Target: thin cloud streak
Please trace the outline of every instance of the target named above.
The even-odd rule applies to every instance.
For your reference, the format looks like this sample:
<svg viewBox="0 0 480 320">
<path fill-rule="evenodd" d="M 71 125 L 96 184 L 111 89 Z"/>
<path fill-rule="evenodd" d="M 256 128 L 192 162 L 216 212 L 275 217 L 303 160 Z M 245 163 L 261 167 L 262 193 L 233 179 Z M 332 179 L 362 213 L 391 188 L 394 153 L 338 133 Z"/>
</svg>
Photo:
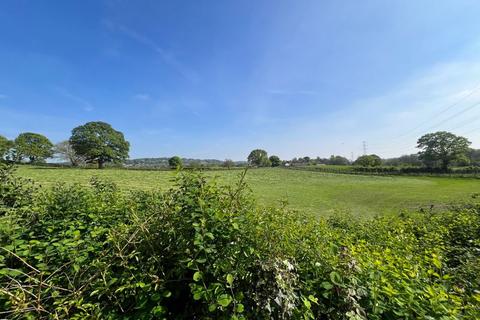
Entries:
<svg viewBox="0 0 480 320">
<path fill-rule="evenodd" d="M 105 23 L 109 29 L 114 31 L 118 31 L 124 35 L 149 48 L 158 54 L 162 58 L 163 62 L 169 66 L 177 72 L 186 79 L 196 84 L 200 80 L 197 73 L 180 62 L 173 53 L 163 48 L 150 38 L 127 27 L 123 25 L 114 23 L 110 21 L 106 21 Z"/>
<path fill-rule="evenodd" d="M 59 87 L 55 87 L 55 90 L 63 96 L 73 101 L 82 106 L 83 110 L 87 112 L 90 112 L 94 110 L 94 107 L 90 102 L 83 98 L 73 94 L 64 88 Z"/>
<path fill-rule="evenodd" d="M 270 90 L 266 92 L 273 95 L 318 95 L 318 92 L 310 90 Z"/>
<path fill-rule="evenodd" d="M 143 93 L 138 93 L 133 96 L 134 99 L 138 100 L 147 101 L 151 100 L 151 98 L 149 94 Z"/>
</svg>

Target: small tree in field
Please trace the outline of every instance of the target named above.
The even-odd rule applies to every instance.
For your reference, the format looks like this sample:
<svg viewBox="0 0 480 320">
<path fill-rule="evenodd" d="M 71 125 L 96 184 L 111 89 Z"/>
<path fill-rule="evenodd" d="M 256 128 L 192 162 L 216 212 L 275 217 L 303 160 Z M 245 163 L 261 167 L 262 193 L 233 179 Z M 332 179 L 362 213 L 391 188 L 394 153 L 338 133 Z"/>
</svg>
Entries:
<svg viewBox="0 0 480 320">
<path fill-rule="evenodd" d="M 62 159 L 70 162 L 72 166 L 76 167 L 85 162 L 85 159 L 81 156 L 78 155 L 73 148 L 68 140 L 57 143 L 55 146 L 55 150 L 54 148 L 55 153 L 58 157 Z"/>
<path fill-rule="evenodd" d="M 120 163 L 124 161 L 128 158 L 129 144 L 124 138 L 123 133 L 113 129 L 110 124 L 103 122 L 89 122 L 84 125 L 78 126 L 72 130 L 72 135 L 69 141 L 73 149 L 78 156 L 84 157 L 85 161 L 89 163 L 96 162 L 99 169 L 103 168 L 104 164 L 109 162 Z"/>
<path fill-rule="evenodd" d="M 281 161 L 279 157 L 275 155 L 273 155 L 269 157 L 269 161 L 270 161 L 272 167 L 277 167 L 281 165 Z"/>
<path fill-rule="evenodd" d="M 21 134 L 15 139 L 14 144 L 16 155 L 17 160 L 21 160 L 27 157 L 30 161 L 30 163 L 41 162 L 53 155 L 53 145 L 48 138 L 40 134 L 27 132 Z"/>
<path fill-rule="evenodd" d="M 432 167 L 439 164 L 443 171 L 447 171 L 450 164 L 455 161 L 460 161 L 464 159 L 469 150 L 469 146 L 471 143 L 467 138 L 455 135 L 449 132 L 443 131 L 427 134 L 419 138 L 417 142 L 417 148 L 422 149 L 419 153 L 419 157 L 427 167 Z"/>
<path fill-rule="evenodd" d="M 174 169 L 178 169 L 182 167 L 183 163 L 181 158 L 177 156 L 172 156 L 168 161 L 170 168 Z"/>
<path fill-rule="evenodd" d="M 235 166 L 235 164 L 233 160 L 229 159 L 225 159 L 225 161 L 223 163 L 223 167 L 225 167 L 229 169 Z"/>
<path fill-rule="evenodd" d="M 356 165 L 364 167 L 375 167 L 380 166 L 382 162 L 380 157 L 374 154 L 370 155 L 364 155 L 359 157 L 354 163 Z"/>
<path fill-rule="evenodd" d="M 247 160 L 250 165 L 261 167 L 270 166 L 270 161 L 268 157 L 268 155 L 266 151 L 261 149 L 256 149 L 250 152 Z"/>
</svg>

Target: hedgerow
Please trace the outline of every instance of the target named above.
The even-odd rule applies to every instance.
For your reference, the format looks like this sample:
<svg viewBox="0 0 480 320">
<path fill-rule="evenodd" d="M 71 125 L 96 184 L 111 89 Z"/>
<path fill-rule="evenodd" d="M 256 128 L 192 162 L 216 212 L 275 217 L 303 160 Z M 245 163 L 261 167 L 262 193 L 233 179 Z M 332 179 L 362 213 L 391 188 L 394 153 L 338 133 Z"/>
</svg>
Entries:
<svg viewBox="0 0 480 320">
<path fill-rule="evenodd" d="M 473 319 L 480 318 L 480 206 L 475 204 L 442 212 L 402 212 L 397 215 L 360 219 L 341 212 L 329 218 L 321 218 L 280 207 L 261 208 L 256 204 L 241 175 L 235 186 L 222 186 L 196 173 L 180 173 L 175 186 L 166 192 L 152 191 L 121 192 L 112 182 L 93 179 L 90 186 L 59 184 L 52 188 L 36 187 L 32 182 L 18 178 L 10 167 L 1 167 L 0 172 L 0 316 L 12 319 L 38 318 L 69 319 L 99 318 L 104 319 L 192 319 L 235 319 L 258 318 L 295 319 Z"/>
<path fill-rule="evenodd" d="M 295 170 L 302 170 L 328 173 L 349 174 L 381 175 L 402 175 L 425 176 L 438 176 L 467 177 L 477 177 L 480 173 L 480 167 L 475 166 L 448 168 L 448 170 L 436 167 L 431 168 L 427 167 L 411 166 L 377 166 L 373 167 L 359 166 L 295 166 L 288 169 Z"/>
</svg>

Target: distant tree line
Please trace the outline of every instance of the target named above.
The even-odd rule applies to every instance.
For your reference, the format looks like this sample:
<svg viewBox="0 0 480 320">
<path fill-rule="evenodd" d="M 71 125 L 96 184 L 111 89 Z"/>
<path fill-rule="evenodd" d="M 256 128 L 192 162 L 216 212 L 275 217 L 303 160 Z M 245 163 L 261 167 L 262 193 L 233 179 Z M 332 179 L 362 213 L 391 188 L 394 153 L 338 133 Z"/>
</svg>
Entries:
<svg viewBox="0 0 480 320">
<path fill-rule="evenodd" d="M 399 157 L 384 159 L 382 161 L 383 165 L 390 166 L 410 166 L 415 167 L 424 165 L 420 159 L 418 154 L 411 154 L 409 155 L 403 155 Z"/>
<path fill-rule="evenodd" d="M 186 167 L 195 168 L 221 166 L 229 169 L 233 167 L 248 165 L 254 167 L 265 167 L 319 165 L 332 165 L 345 166 L 352 165 L 356 167 L 367 168 L 390 167 L 416 167 L 429 169 L 425 171 L 448 171 L 451 166 L 480 166 L 480 150 L 470 149 L 470 142 L 467 138 L 455 135 L 449 132 L 441 131 L 424 135 L 417 140 L 417 148 L 421 150 L 418 154 L 404 155 L 397 158 L 383 159 L 374 154 L 360 156 L 353 162 L 345 157 L 338 155 L 332 155 L 328 158 L 311 158 L 307 156 L 282 161 L 278 156 L 274 155 L 269 156 L 266 150 L 260 149 L 251 150 L 246 162 L 239 161 L 235 162 L 229 158 L 224 161 L 211 159 L 207 160 L 183 159 L 177 156 L 169 158 L 150 158 L 127 160 L 130 146 L 129 142 L 125 140 L 123 133 L 114 129 L 108 123 L 97 121 L 84 124 L 73 129 L 70 138 L 55 145 L 46 137 L 38 133 L 26 132 L 20 134 L 12 141 L 0 135 L 0 160 L 18 163 L 27 162 L 33 164 L 43 163 L 49 158 L 55 157 L 68 162 L 73 166 L 78 166 L 86 164 L 95 164 L 101 169 L 106 163 L 125 164 L 129 167 L 168 167 L 175 169 Z"/>
<path fill-rule="evenodd" d="M 234 161 L 230 159 L 223 160 L 211 159 L 203 159 L 183 158 L 179 157 L 184 168 L 199 168 L 199 169 L 203 168 L 222 167 L 226 168 L 241 167 L 246 165 L 246 161 Z M 154 169 L 156 168 L 161 169 L 166 168 L 170 168 L 171 166 L 169 162 L 172 157 L 159 157 L 157 158 L 144 158 L 130 159 L 125 161 L 125 166 L 129 168 L 149 168 Z"/>
<path fill-rule="evenodd" d="M 469 147 L 471 143 L 467 138 L 455 135 L 449 132 L 439 131 L 440 132 L 431 133 L 424 135 L 417 140 L 417 148 L 421 150 L 418 154 L 403 155 L 397 158 L 383 159 L 375 154 L 365 155 L 361 155 L 353 162 L 342 156 L 333 155 L 328 158 L 310 158 L 309 156 L 294 158 L 288 161 L 281 161 L 280 164 L 287 166 L 333 165 L 345 166 L 352 165 L 359 168 L 402 167 L 417 167 L 412 171 L 439 172 L 444 172 L 448 171 L 450 167 L 480 166 L 480 150 L 476 150 Z M 248 158 L 249 164 L 257 166 L 269 166 L 269 161 L 266 151 L 260 149 L 256 149 L 251 152 Z M 370 171 L 367 169 L 358 169 L 358 171 Z"/>
<path fill-rule="evenodd" d="M 322 157 L 311 158 L 308 156 L 296 158 L 298 157 L 296 157 L 288 161 L 283 162 L 288 165 L 294 165 L 292 166 L 299 165 L 349 165 L 352 163 L 348 159 L 342 156 L 336 155 L 332 155 L 328 158 L 320 158 Z"/>
</svg>

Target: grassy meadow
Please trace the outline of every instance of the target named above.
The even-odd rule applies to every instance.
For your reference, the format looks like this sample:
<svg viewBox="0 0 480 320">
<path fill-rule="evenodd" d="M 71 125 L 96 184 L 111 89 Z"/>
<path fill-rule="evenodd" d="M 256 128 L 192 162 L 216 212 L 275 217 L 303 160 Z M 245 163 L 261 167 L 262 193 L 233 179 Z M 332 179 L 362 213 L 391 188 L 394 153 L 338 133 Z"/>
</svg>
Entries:
<svg viewBox="0 0 480 320">
<path fill-rule="evenodd" d="M 470 178 L 424 177 L 394 176 L 377 176 L 334 174 L 275 168 L 250 169 L 245 179 L 260 204 L 268 206 L 277 204 L 282 200 L 287 200 L 290 208 L 326 216 L 338 210 L 346 210 L 359 215 L 370 215 L 397 212 L 402 209 L 430 208 L 431 204 L 436 208 L 442 208 L 449 204 L 465 202 L 474 193 L 480 192 L 480 179 Z M 171 185 L 176 173 L 172 171 L 151 171 L 110 169 L 100 170 L 90 169 L 48 168 L 25 166 L 20 166 L 17 171 L 20 176 L 32 179 L 42 185 L 48 186 L 59 182 L 87 184 L 92 177 L 96 176 L 113 181 L 123 190 L 148 189 L 166 190 Z M 220 184 L 231 184 L 237 180 L 241 170 L 205 171 L 207 177 L 217 179 Z"/>
</svg>

